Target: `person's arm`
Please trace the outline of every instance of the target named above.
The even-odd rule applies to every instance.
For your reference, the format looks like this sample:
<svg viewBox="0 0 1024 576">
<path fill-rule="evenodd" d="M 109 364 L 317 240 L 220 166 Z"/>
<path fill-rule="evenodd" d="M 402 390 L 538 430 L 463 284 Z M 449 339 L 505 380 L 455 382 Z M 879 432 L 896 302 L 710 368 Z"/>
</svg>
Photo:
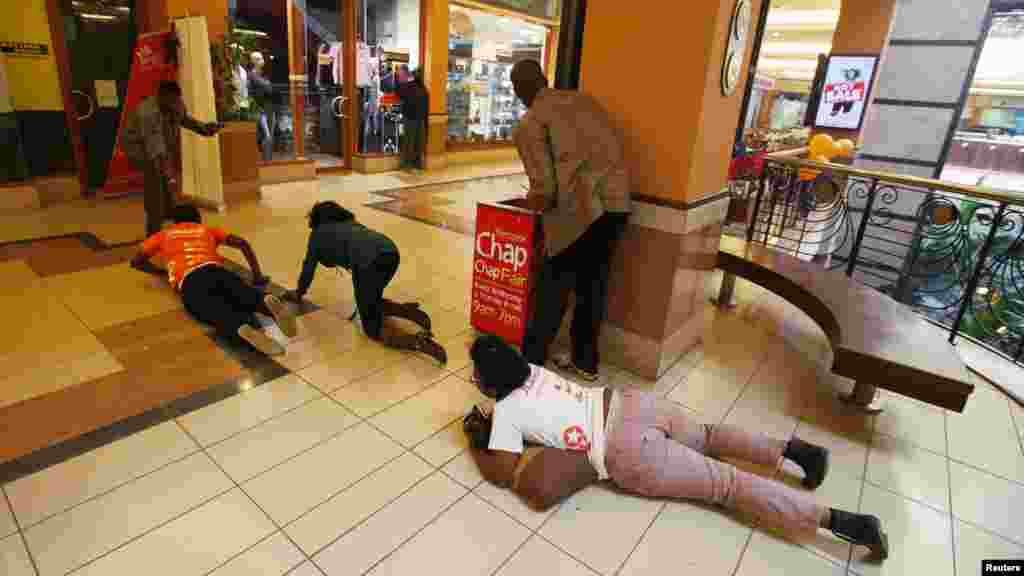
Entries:
<svg viewBox="0 0 1024 576">
<path fill-rule="evenodd" d="M 545 447 L 532 457 L 528 458 L 519 474 L 513 490 L 534 509 L 540 511 L 546 511 L 574 494 L 599 480 L 598 474 L 585 452 L 568 451 L 556 448 Z"/>
<path fill-rule="evenodd" d="M 541 212 L 546 211 L 552 206 L 557 192 L 556 173 L 553 164 L 553 157 L 546 127 L 538 121 L 528 121 L 521 124 L 515 135 L 515 143 L 523 162 L 525 171 L 529 179 L 530 187 L 527 196 L 527 204 L 530 209 Z"/>
<path fill-rule="evenodd" d="M 254 281 L 257 286 L 266 284 L 267 278 L 262 274 L 261 269 L 255 254 L 250 244 L 243 238 L 233 235 L 227 235 L 223 242 L 228 246 L 241 251 L 247 262 L 252 272 Z"/>
<path fill-rule="evenodd" d="M 193 118 L 190 115 L 186 114 L 182 117 L 181 126 L 195 133 L 209 137 L 215 135 L 220 129 L 222 125 L 216 122 L 208 123 L 201 122 Z"/>
<path fill-rule="evenodd" d="M 318 265 L 316 235 L 315 231 L 312 231 L 309 237 L 306 255 L 303 262 L 303 266 L 295 293 L 298 298 L 302 298 L 308 290 L 314 278 L 315 272 Z"/>
<path fill-rule="evenodd" d="M 521 454 L 496 450 L 470 448 L 471 454 L 484 479 L 495 486 L 502 488 L 511 488 L 515 477 L 515 473 Z"/>
<path fill-rule="evenodd" d="M 164 232 L 158 232 L 144 241 L 140 247 L 139 251 L 131 260 L 130 265 L 132 268 L 139 269 L 153 256 L 158 252 L 162 243 L 164 236 Z"/>
</svg>

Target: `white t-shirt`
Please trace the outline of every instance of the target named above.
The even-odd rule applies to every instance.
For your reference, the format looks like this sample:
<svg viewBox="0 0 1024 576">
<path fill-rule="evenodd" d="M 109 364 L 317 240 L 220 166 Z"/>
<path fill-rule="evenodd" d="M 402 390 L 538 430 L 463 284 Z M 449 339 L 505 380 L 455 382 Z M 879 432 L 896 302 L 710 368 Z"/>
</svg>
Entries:
<svg viewBox="0 0 1024 576">
<path fill-rule="evenodd" d="M 526 441 L 554 448 L 586 452 L 602 480 L 608 477 L 604 462 L 605 449 L 604 388 L 586 388 L 542 367 L 531 366 L 531 374 L 522 386 L 494 405 L 489 449 L 522 454 Z"/>
</svg>

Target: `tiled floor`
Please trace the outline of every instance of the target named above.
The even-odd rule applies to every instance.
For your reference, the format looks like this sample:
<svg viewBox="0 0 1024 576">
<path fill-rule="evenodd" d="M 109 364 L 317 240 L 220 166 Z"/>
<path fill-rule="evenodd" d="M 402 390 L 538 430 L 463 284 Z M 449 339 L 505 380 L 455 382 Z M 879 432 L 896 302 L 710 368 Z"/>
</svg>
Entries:
<svg viewBox="0 0 1024 576">
<path fill-rule="evenodd" d="M 822 334 L 799 311 L 757 287 L 741 282 L 737 285 L 738 309 L 725 313 L 706 308 L 706 339 L 658 382 L 644 382 L 610 367 L 603 372 L 608 385 L 653 387 L 706 421 L 738 423 L 781 436 L 795 434 L 831 447 L 835 465 L 818 495 L 827 505 L 879 514 L 888 529 L 893 555 L 881 567 L 864 561 L 861 553 L 826 533 L 800 543 L 720 510 L 684 502 L 664 502 L 629 496 L 603 485 L 589 488 L 547 513 L 533 512 L 511 494 L 483 482 L 466 450 L 459 419 L 481 396 L 467 380 L 469 237 L 426 223 L 364 206 L 403 195 L 376 196 L 369 183 L 417 177 L 387 175 L 379 177 L 330 177 L 314 183 L 268 187 L 261 202 L 209 218 L 250 239 L 266 270 L 279 286 L 293 286 L 307 237 L 304 213 L 315 199 L 334 198 L 395 239 L 404 252 L 393 294 L 423 302 L 450 354 L 448 366 L 377 347 L 344 319 L 353 308 L 349 279 L 320 271 L 310 297 L 319 308 L 303 316 L 300 333 L 279 363 L 258 366 L 191 323 L 159 280 L 110 263 L 52 274 L 28 257 L 0 261 L 1 297 L 27 331 L 0 340 L 5 393 L 27 383 L 44 383 L 54 366 L 72 366 L 81 379 L 56 392 L 77 411 L 108 411 L 171 388 L 182 400 L 125 436 L 110 435 L 95 448 L 48 467 L 30 467 L 4 480 L 0 502 L 0 574 L 12 576 L 168 574 L 173 576 L 427 574 L 530 576 L 542 574 L 591 575 L 944 574 L 962 576 L 977 573 L 982 558 L 1024 558 L 1024 412 L 981 381 L 964 414 L 951 414 L 892 394 L 885 398 L 886 411 L 876 418 L 843 411 L 833 397 L 849 385 L 828 375 L 829 352 Z M 448 214 L 471 217 L 472 199 L 494 200 L 521 193 L 515 178 L 429 189 Z M 0 411 L 0 444 L 32 433 L 49 416 L 29 411 L 14 423 Z M 200 390 L 227 379 L 234 384 L 215 402 L 192 402 Z M 36 228 L 20 222 L 20 230 L 74 232 L 56 216 L 44 216 Z M 112 235 L 130 236 L 129 224 L 108 218 L 101 205 L 92 221 L 109 221 Z M 773 474 L 796 484 L 787 467 Z M 84 362 L 107 353 L 111 364 Z"/>
</svg>

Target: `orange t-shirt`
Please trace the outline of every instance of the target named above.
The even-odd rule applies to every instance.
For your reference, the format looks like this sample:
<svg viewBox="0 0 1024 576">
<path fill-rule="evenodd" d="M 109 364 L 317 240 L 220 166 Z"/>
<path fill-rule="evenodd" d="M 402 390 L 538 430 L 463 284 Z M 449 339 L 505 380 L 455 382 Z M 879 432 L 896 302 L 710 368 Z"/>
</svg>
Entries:
<svg viewBox="0 0 1024 576">
<path fill-rule="evenodd" d="M 228 236 L 227 231 L 194 223 L 179 223 L 148 238 L 142 245 L 142 251 L 148 258 L 158 254 L 167 260 L 168 279 L 176 289 L 180 289 L 182 282 L 187 274 L 199 267 L 210 263 L 219 264 L 224 261 L 217 251 L 220 244 L 224 243 Z"/>
</svg>

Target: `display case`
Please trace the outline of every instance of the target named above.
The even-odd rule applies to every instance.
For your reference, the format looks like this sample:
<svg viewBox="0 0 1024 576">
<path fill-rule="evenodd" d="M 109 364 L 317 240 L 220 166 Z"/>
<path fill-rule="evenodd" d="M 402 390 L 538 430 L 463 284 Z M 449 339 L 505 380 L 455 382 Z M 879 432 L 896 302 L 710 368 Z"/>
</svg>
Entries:
<svg viewBox="0 0 1024 576">
<path fill-rule="evenodd" d="M 513 63 L 464 58 L 451 60 L 449 70 L 448 111 L 449 118 L 448 133 L 449 143 L 492 143 L 511 142 L 512 132 L 526 111 L 525 106 L 515 97 L 510 78 Z"/>
</svg>

